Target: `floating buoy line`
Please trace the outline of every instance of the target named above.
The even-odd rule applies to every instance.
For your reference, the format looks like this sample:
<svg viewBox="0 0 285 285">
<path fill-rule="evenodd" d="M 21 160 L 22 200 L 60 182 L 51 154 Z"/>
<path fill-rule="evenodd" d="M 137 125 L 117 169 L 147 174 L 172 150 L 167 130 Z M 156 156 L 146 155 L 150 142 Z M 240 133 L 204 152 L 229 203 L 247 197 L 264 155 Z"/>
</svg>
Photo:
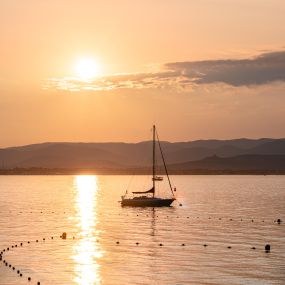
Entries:
<svg viewBox="0 0 285 285">
<path fill-rule="evenodd" d="M 8 261 L 5 256 L 9 252 L 18 248 L 22 248 L 25 245 L 30 245 L 34 242 L 35 243 L 39 243 L 40 240 L 44 243 L 46 240 L 45 236 L 41 239 L 38 239 L 31 241 L 30 240 L 21 242 L 17 244 L 14 244 L 5 248 L 3 248 L 0 252 L 0 264 L 4 265 L 9 268 L 14 272 L 16 273 L 18 277 L 23 278 L 27 278 L 27 281 L 29 282 L 33 281 L 31 276 L 24 276 L 21 270 L 17 268 L 10 263 Z M 206 243 L 204 244 L 193 243 L 189 244 L 184 243 L 178 244 L 165 244 L 161 242 L 156 245 L 159 247 L 172 246 L 186 247 L 187 245 L 191 246 L 195 245 L 202 246 L 205 248 L 212 246 Z M 271 249 L 271 245 L 270 244 L 266 244 L 265 246 L 264 244 L 264 252 L 266 253 L 270 253 Z M 65 240 L 67 239 L 67 234 L 68 233 L 64 232 L 59 236 L 60 239 Z M 112 242 L 118 246 L 127 246 L 126 244 L 122 243 L 121 244 L 119 240 L 117 240 Z M 131 244 L 128 246 L 134 246 L 138 247 L 144 244 L 142 243 L 141 243 L 137 241 L 137 242 Z M 71 236 L 73 237 L 69 239 L 71 240 L 76 240 L 80 239 L 80 236 Z M 49 240 L 56 240 L 54 239 L 58 236 L 50 236 Z M 275 222 L 279 224 L 282 222 L 281 219 L 277 219 Z M 254 245 L 249 249 L 254 250 L 258 249 Z M 228 245 L 226 249 L 233 249 L 232 245 Z M 42 282 L 38 281 L 34 284 L 40 285 L 41 283 Z M 98 239 L 95 240 L 98 244 L 101 241 Z"/>
<path fill-rule="evenodd" d="M 189 219 L 210 220 L 227 221 L 234 222 L 232 221 L 239 222 L 259 222 L 263 223 L 267 222 L 281 224 L 283 221 L 279 218 L 275 220 L 267 220 L 263 218 L 247 217 L 237 217 L 233 218 L 229 217 L 207 216 L 199 216 L 179 215 L 175 215 L 175 218 L 184 219 Z M 172 215 L 154 215 L 150 213 L 150 214 L 125 214 L 118 213 L 117 215 L 123 217 L 121 216 L 134 217 L 141 217 L 160 218 L 167 219 L 174 218 L 174 216 Z M 63 214 L 70 215 L 75 213 L 73 212 L 56 212 L 52 211 L 52 212 L 48 211 L 44 212 L 45 211 L 16 211 L 13 213 L 22 214 L 35 214 L 40 215 L 53 214 L 58 215 Z M 109 218 L 110 218 L 109 214 L 107 213 L 99 213 L 96 215 L 101 216 L 105 216 Z M 9 211 L 10 214 L 13 211 Z M 0 215 L 2 211 L 0 211 Z"/>
<path fill-rule="evenodd" d="M 25 278 L 29 283 L 33 280 L 31 276 L 24 276 L 21 270 L 17 268 L 7 261 L 5 257 L 7 253 L 18 248 L 20 248 L 27 244 L 30 245 L 34 242 L 35 243 L 39 243 L 40 240 L 44 242 L 47 240 L 44 236 L 42 239 L 38 239 L 33 241 L 29 240 L 20 242 L 21 243 L 14 244 L 2 249 L 0 252 L 0 263 L 10 269 L 17 274 L 17 276 L 21 278 Z M 258 221 L 264 223 L 266 219 L 242 218 L 237 218 L 207 217 L 201 217 L 210 220 L 220 220 L 232 222 L 235 221 L 243 222 L 247 221 L 253 223 Z M 184 247 L 196 245 L 197 246 L 202 246 L 205 248 L 212 246 L 208 244 L 201 244 L 195 243 L 188 244 L 184 243 L 178 244 L 169 244 L 160 242 L 156 245 L 159 247 L 171 246 L 171 247 L 175 246 Z M 189 219 L 193 218 L 203 220 L 198 216 L 176 216 L 176 218 L 182 218 Z M 267 243 L 264 247 L 264 253 L 270 253 L 271 249 L 271 245 Z M 118 246 L 127 246 L 127 244 L 122 243 L 118 240 L 114 241 L 109 241 Z M 128 245 L 131 246 L 137 246 L 135 247 L 143 246 L 143 243 L 137 241 L 137 242 Z M 67 233 L 63 232 L 59 238 L 63 240 L 67 240 Z M 280 225 L 283 221 L 279 218 L 271 222 Z M 77 240 L 81 238 L 80 236 L 73 235 L 69 240 Z M 138 216 L 149 217 L 153 217 L 149 214 L 143 215 L 145 214 L 136 214 L 136 218 Z M 56 235 L 52 235 L 48 240 L 55 240 Z M 228 249 L 233 249 L 232 245 L 224 245 Z M 254 246 L 250 247 L 251 250 L 255 250 L 258 248 Z M 34 284 L 39 285 L 42 283 L 38 281 Z M 165 218 L 174 217 L 167 215 L 167 216 L 163 216 Z M 158 218 L 162 216 L 157 215 L 154 216 Z M 96 242 L 101 242 L 97 238 Z M 56 214 L 55 212 L 51 212 L 52 214 Z M 42 211 L 39 213 L 44 214 Z M 18 213 L 23 213 L 22 211 Z M 32 211 L 28 213 L 33 213 Z M 39 212 L 33 212 L 38 213 Z"/>
</svg>

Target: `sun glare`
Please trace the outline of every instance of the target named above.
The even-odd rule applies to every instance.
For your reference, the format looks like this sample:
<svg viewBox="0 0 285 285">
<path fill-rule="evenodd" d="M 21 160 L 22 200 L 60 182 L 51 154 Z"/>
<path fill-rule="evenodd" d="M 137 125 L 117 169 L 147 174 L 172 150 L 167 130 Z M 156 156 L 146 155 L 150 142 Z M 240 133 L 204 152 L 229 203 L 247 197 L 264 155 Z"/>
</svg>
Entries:
<svg viewBox="0 0 285 285">
<path fill-rule="evenodd" d="M 99 75 L 100 69 L 98 62 L 91 58 L 81 58 L 76 62 L 75 69 L 76 74 L 79 78 L 87 80 L 87 79 L 91 79 Z"/>
</svg>

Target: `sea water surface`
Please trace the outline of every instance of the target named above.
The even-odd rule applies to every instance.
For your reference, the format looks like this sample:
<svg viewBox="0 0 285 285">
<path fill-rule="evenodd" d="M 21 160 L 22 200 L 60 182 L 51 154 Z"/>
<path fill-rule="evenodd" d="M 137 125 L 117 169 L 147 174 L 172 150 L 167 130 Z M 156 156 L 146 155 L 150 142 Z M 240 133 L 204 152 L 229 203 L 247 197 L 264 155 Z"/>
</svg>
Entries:
<svg viewBox="0 0 285 285">
<path fill-rule="evenodd" d="M 140 284 L 170 285 L 193 284 L 226 285 L 249 284 L 285 284 L 285 176 L 174 176 L 172 180 L 177 189 L 178 202 L 169 208 L 122 208 L 118 202 L 126 190 L 133 191 L 147 190 L 150 185 L 149 177 L 143 176 L 0 176 L 0 251 L 4 250 L 0 264 L 0 285 L 31 284 L 78 284 L 82 285 L 101 284 L 111 285 Z M 158 185 L 160 195 L 166 195 L 163 189 L 167 186 L 166 180 Z M 271 250 L 268 254 L 264 250 L 264 244 L 271 244 Z M 68 239 L 64 240 L 59 237 L 64 231 Z M 280 224 L 273 222 L 279 218 L 284 221 Z"/>
</svg>

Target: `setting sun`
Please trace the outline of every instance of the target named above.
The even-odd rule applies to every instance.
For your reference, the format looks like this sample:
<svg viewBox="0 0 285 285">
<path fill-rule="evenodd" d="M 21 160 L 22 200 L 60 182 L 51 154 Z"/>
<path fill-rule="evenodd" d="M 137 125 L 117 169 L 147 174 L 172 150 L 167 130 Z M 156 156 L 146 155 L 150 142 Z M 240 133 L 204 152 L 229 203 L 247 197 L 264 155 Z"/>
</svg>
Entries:
<svg viewBox="0 0 285 285">
<path fill-rule="evenodd" d="M 76 75 L 82 79 L 90 79 L 99 75 L 100 69 L 99 63 L 94 60 L 95 59 L 84 57 L 86 58 L 81 58 L 77 61 L 75 65 L 75 69 Z"/>
</svg>

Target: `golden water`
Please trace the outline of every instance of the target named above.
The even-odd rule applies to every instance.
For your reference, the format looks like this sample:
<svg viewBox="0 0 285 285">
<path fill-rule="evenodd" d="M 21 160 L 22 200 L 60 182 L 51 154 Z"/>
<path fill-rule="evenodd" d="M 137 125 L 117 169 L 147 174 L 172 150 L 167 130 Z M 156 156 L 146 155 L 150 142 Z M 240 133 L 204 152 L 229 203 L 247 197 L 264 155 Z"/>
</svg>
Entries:
<svg viewBox="0 0 285 285">
<path fill-rule="evenodd" d="M 127 176 L 0 176 L 0 250 L 9 247 L 9 251 L 4 253 L 3 259 L 23 273 L 22 277 L 2 262 L 0 264 L 0 285 L 31 284 L 71 284 L 87 285 L 92 284 L 122 285 L 129 284 L 225 284 L 229 285 L 244 284 L 285 284 L 285 224 L 273 223 L 278 217 L 285 221 L 285 176 L 174 176 L 173 180 L 178 191 L 178 199 L 184 206 L 175 205 L 170 208 L 122 208 L 118 202 L 128 186 L 132 190 L 146 190 L 150 182 L 146 176 L 131 177 Z M 271 253 L 264 253 L 264 247 L 266 243 L 271 243 Z M 165 181 L 159 184 L 160 195 L 167 185 Z M 59 237 L 63 232 L 67 232 L 67 239 L 62 241 Z M 32 281 L 28 282 L 27 277 L 31 277 Z M 17 244 L 17 248 L 10 247 Z"/>
</svg>

